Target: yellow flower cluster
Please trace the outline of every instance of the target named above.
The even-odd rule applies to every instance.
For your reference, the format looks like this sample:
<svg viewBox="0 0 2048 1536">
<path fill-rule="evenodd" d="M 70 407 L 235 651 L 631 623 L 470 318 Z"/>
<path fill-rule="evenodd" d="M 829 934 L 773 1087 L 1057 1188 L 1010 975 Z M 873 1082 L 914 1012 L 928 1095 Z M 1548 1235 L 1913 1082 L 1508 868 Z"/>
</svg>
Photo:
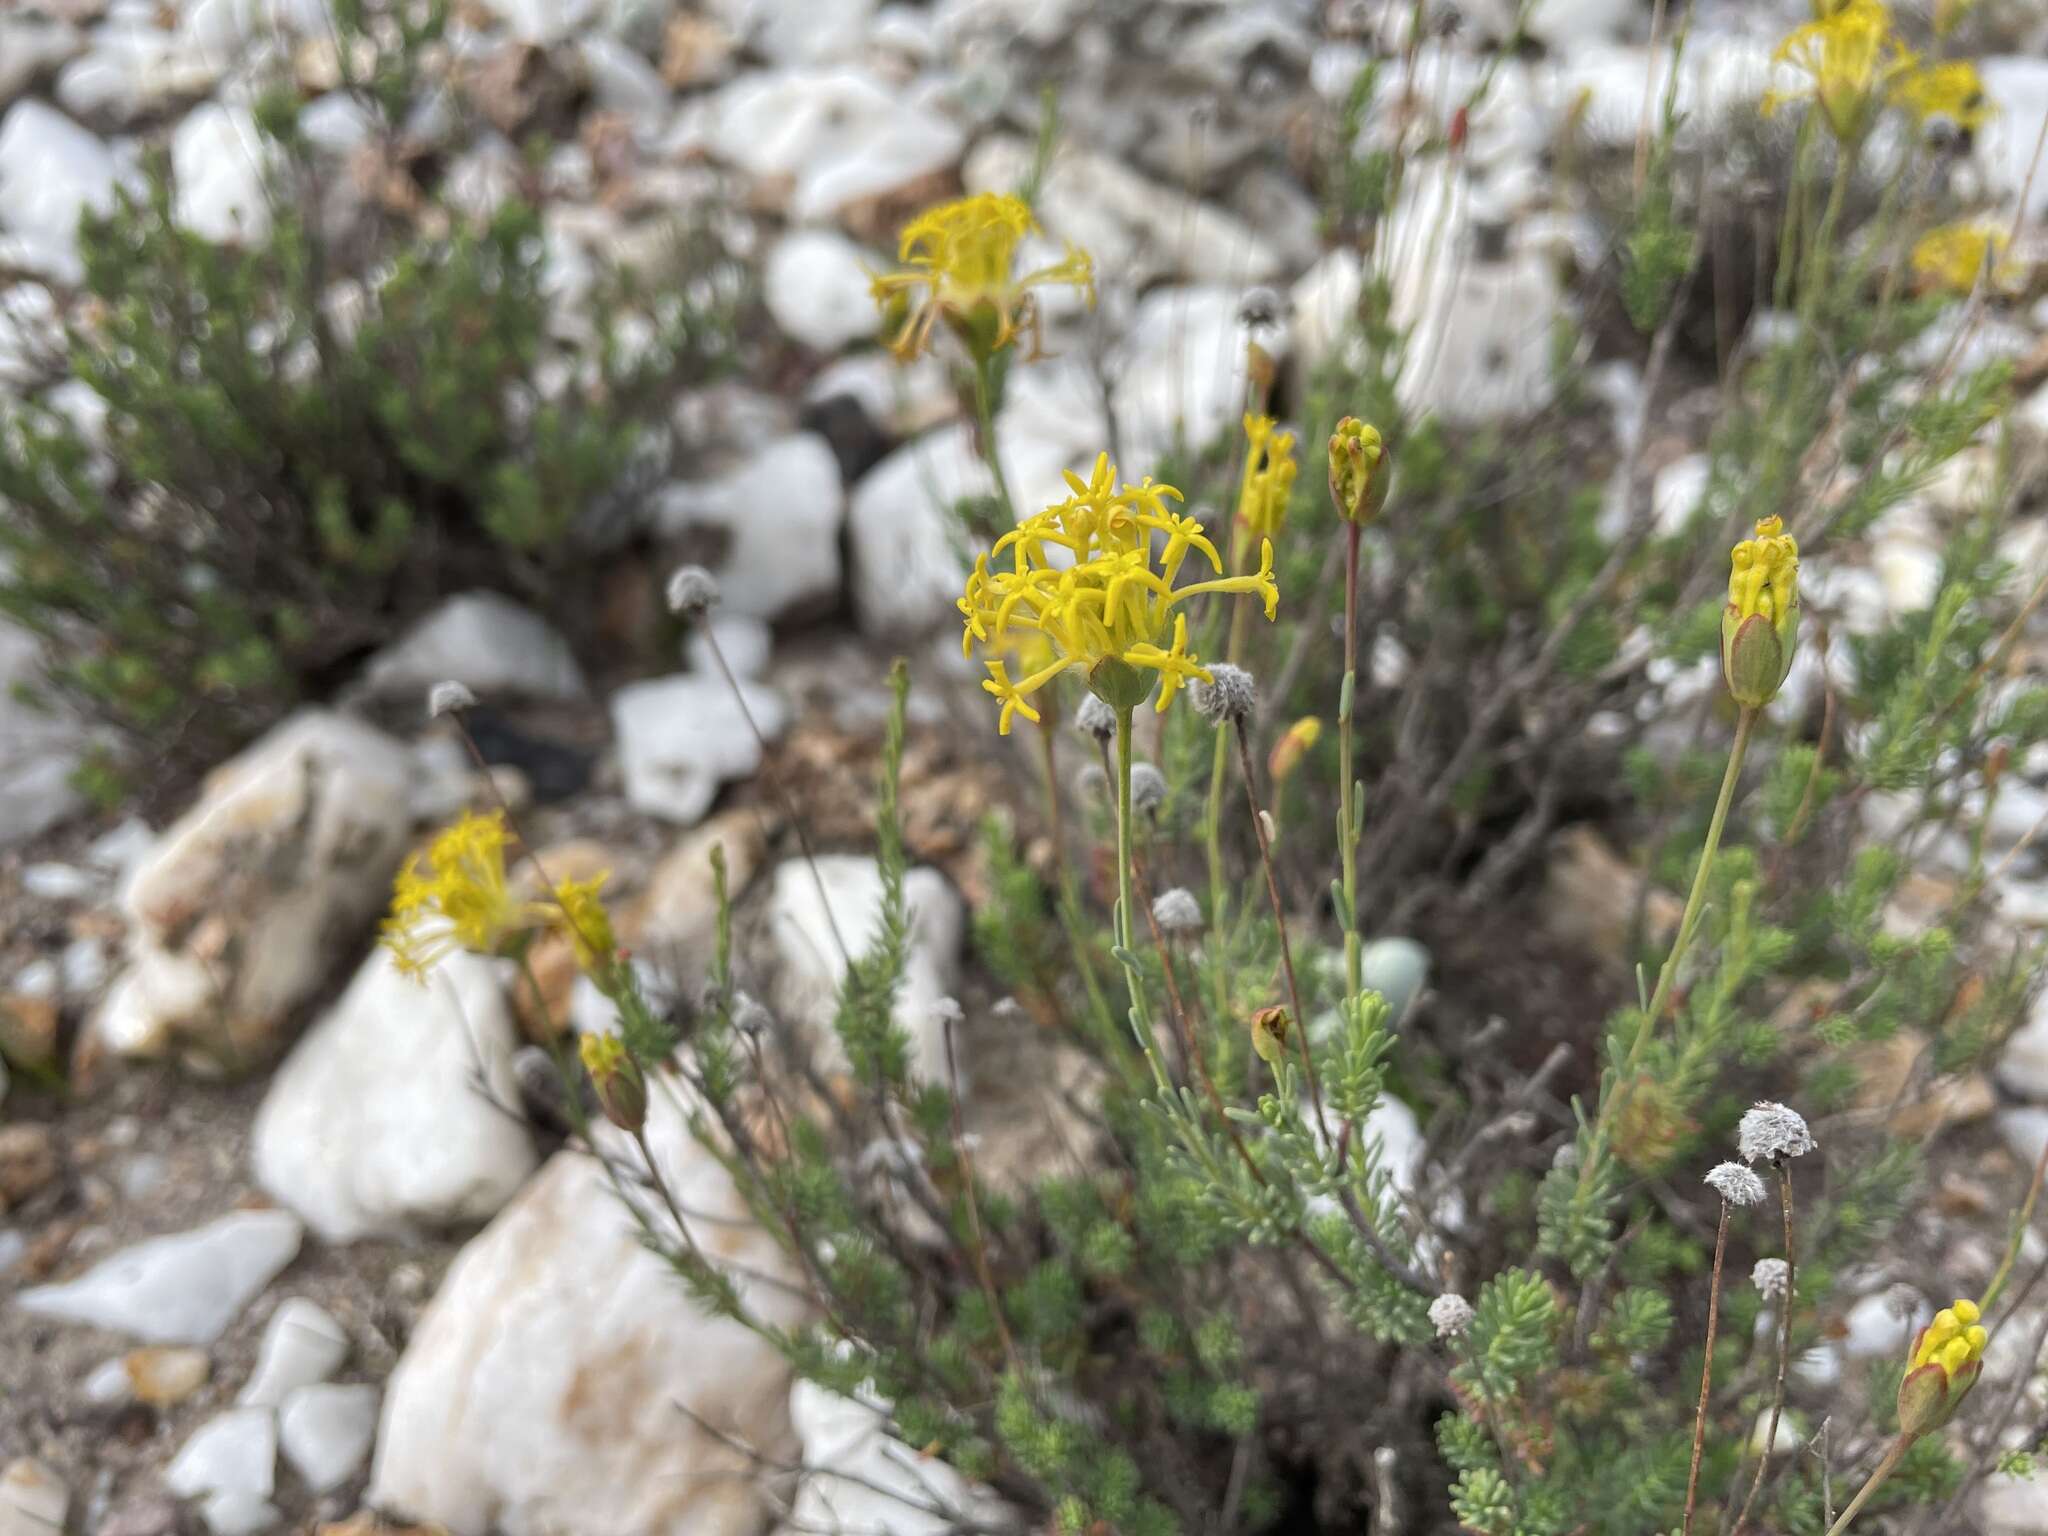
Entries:
<svg viewBox="0 0 2048 1536">
<path fill-rule="evenodd" d="M 1914 244 L 1910 259 L 1912 271 L 1927 287 L 1967 294 L 1973 291 L 1982 275 L 1995 285 L 2003 284 L 2015 276 L 2014 264 L 2004 259 L 2009 241 L 2005 231 L 1981 222 L 1957 222 L 1935 228 Z"/>
<path fill-rule="evenodd" d="M 978 357 L 987 357 L 1027 330 L 1037 342 L 1037 315 L 1032 289 L 1050 284 L 1079 288 L 1092 306 L 1095 294 L 1092 264 L 1087 254 L 1069 244 L 1062 260 L 1020 276 L 1012 275 L 1016 250 L 1026 235 L 1038 232 L 1027 204 L 1012 196 L 984 193 L 938 205 L 911 222 L 901 233 L 898 258 L 906 269 L 871 277 L 872 293 L 887 315 L 902 301 L 908 308 L 888 345 L 905 362 L 926 351 L 937 320 L 946 319 Z"/>
<path fill-rule="evenodd" d="M 1792 101 L 1810 100 L 1820 108 L 1837 139 L 1847 145 L 1859 142 L 1879 111 L 1888 103 L 1899 105 L 1920 122 L 1946 117 L 1965 129 L 1980 126 L 1991 113 L 1975 66 L 1961 60 L 1926 64 L 1897 38 L 1889 12 L 1879 0 L 1853 0 L 1786 35 L 1773 58 L 1805 75 L 1805 82 L 1793 90 L 1767 92 L 1761 104 L 1766 116 Z"/>
<path fill-rule="evenodd" d="M 1939 1363 L 1952 1376 L 1981 1359 L 1988 1340 L 1988 1332 L 1980 1323 L 1980 1308 L 1970 1300 L 1958 1299 L 1951 1306 L 1938 1312 L 1933 1322 L 1923 1332 L 1913 1353 L 1909 1369 L 1916 1369 L 1931 1363 Z"/>
<path fill-rule="evenodd" d="M 509 839 L 502 811 L 483 816 L 466 814 L 432 840 L 424 857 L 414 852 L 397 873 L 389 915 L 382 926 L 381 938 L 402 973 L 420 980 L 446 955 L 458 949 L 488 955 L 503 953 L 513 941 L 544 928 L 563 932 L 573 944 L 580 967 L 595 974 L 616 957 L 617 945 L 610 919 L 598 894 L 605 878 L 558 883 L 548 900 L 530 900 L 515 892 L 508 878 L 506 856 Z"/>
<path fill-rule="evenodd" d="M 1298 469 L 1294 454 L 1295 435 L 1277 430 L 1273 417 L 1248 414 L 1243 418 L 1248 445 L 1237 510 L 1238 523 L 1251 537 L 1277 540 L 1284 528 L 1293 485 Z"/>
<path fill-rule="evenodd" d="M 1007 735 L 1015 715 L 1038 721 L 1030 696 L 1069 668 L 1082 668 L 1096 693 L 1120 708 L 1137 685 L 1150 692 L 1147 672 L 1158 674 L 1160 711 L 1189 679 L 1211 680 L 1207 671 L 1188 650 L 1186 614 L 1175 610 L 1185 599 L 1204 594 L 1257 594 L 1270 621 L 1278 609 L 1271 540 L 1263 540 L 1258 572 L 1224 577 L 1222 559 L 1197 520 L 1167 508 L 1166 499 L 1181 500 L 1178 490 L 1151 481 L 1117 487 L 1115 468 L 1102 453 L 1087 480 L 1068 472 L 1069 498 L 1026 519 L 979 558 L 957 605 L 964 618 L 963 651 L 1012 652 L 1020 635 L 1041 634 L 1050 644 L 1050 658 L 1015 678 L 1002 655 L 988 656 L 984 688 L 1002 702 L 998 730 Z M 1182 567 L 1191 551 L 1206 560 L 1217 577 L 1175 586 Z"/>
</svg>

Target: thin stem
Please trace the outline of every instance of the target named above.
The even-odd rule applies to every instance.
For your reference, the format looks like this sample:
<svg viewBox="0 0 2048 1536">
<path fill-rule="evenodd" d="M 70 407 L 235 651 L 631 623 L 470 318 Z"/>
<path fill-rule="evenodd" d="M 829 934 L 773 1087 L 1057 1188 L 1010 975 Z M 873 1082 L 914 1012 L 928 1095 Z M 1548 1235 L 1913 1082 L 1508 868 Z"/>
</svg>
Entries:
<svg viewBox="0 0 2048 1536">
<path fill-rule="evenodd" d="M 1731 1208 L 1724 1198 L 1721 1208 L 1713 1259 L 1703 1364 L 1681 1536 L 1691 1536 L 1709 1407 L 1714 1346 L 1718 1327 L 1718 1313 L 1723 1265 Z"/>
<path fill-rule="evenodd" d="M 1060 920 L 1092 1010 L 1098 1022 L 1112 1025 L 1108 1033 L 1113 1035 L 1113 1016 L 1100 982 L 1079 917 L 1080 901 L 1067 852 L 1058 781 L 1054 727 L 1049 723 L 1041 727 L 1042 767 L 1050 837 L 1053 845 L 1053 858 Z"/>
<path fill-rule="evenodd" d="M 1362 990 L 1361 948 L 1357 922 L 1357 889 L 1356 874 L 1358 830 L 1353 759 L 1353 717 L 1355 694 L 1361 529 L 1356 522 L 1348 522 L 1346 540 L 1344 645 L 1345 663 L 1339 710 L 1340 802 L 1338 831 L 1342 863 L 1342 882 L 1347 994 L 1355 998 Z"/>
<path fill-rule="evenodd" d="M 2006 1250 L 1999 1266 L 1983 1293 L 1979 1304 L 1982 1311 L 1987 1314 L 2009 1278 L 2043 1189 L 2044 1179 L 2048 1179 L 2048 1140 L 2044 1140 L 2044 1145 L 2035 1165 L 2029 1190 L 2013 1222 Z"/>
<path fill-rule="evenodd" d="M 1670 995 L 1681 962 L 1692 939 L 1704 903 L 1710 877 L 1758 711 L 1746 707 L 1741 710 L 1719 793 L 1707 830 L 1695 876 L 1678 931 L 1629 1050 L 1611 1090 L 1604 1094 L 1595 1120 L 1589 1156 L 1583 1161 L 1579 1188 L 1584 1191 L 1603 1152 L 1612 1117 Z"/>
<path fill-rule="evenodd" d="M 1864 1504 L 1879 1488 L 1896 1468 L 1913 1442 L 1910 1438 L 1902 1435 L 1893 1444 L 1862 1487 L 1827 1532 L 1827 1536 L 1842 1536 Z"/>
<path fill-rule="evenodd" d="M 970 1256 L 1004 1352 L 1013 1373 L 1021 1378 L 1022 1368 L 987 1258 L 987 1241 L 979 1209 L 972 1164 L 962 1122 L 960 1086 L 952 1020 L 946 1019 L 943 1030 L 950 1095 L 950 1113 L 954 1155 L 960 1169 L 963 1198 L 970 1225 L 972 1247 Z"/>
<path fill-rule="evenodd" d="M 995 429 L 994 406 L 994 356 L 992 352 L 988 357 L 977 358 L 973 371 L 975 403 L 981 454 L 991 473 L 996 493 L 1003 509 L 1006 525 L 1017 522 L 1015 506 L 1002 465 Z"/>
<path fill-rule="evenodd" d="M 1307 1043 L 1308 1024 L 1292 956 L 1285 911 L 1278 888 L 1264 816 L 1257 797 L 1254 766 L 1246 726 L 1240 718 L 1229 727 L 1234 731 L 1247 801 L 1258 844 L 1264 876 L 1277 931 L 1282 963 L 1295 1020 L 1294 1035 L 1318 1126 L 1327 1142 L 1329 1137 L 1318 1079 Z"/>
<path fill-rule="evenodd" d="M 1215 1017 L 1219 1023 L 1229 1018 L 1231 1007 L 1227 932 L 1228 894 L 1221 845 L 1222 806 L 1227 767 L 1227 745 L 1220 731 L 1214 745 L 1211 780 L 1205 808 L 1204 837 L 1210 889 L 1211 961 Z"/>
<path fill-rule="evenodd" d="M 1730 1536 L 1740 1536 L 1748 1519 L 1776 1446 L 1776 1438 L 1785 1398 L 1793 1314 L 1796 1307 L 1796 1261 L 1793 1220 L 1793 1193 L 1789 1166 L 1781 1161 L 1778 1170 L 1787 1272 L 1776 1364 L 1776 1377 L 1769 1421 L 1755 1474 Z M 1862 1500 L 1860 1493 L 1841 1523 Z"/>
<path fill-rule="evenodd" d="M 1115 916 L 1115 930 L 1131 1002 L 1130 1024 L 1161 1091 L 1170 1094 L 1170 1084 L 1156 1052 L 1142 977 L 1138 971 L 1133 937 L 1134 909 L 1134 860 L 1131 788 L 1134 752 L 1132 707 L 1117 708 L 1117 811 L 1119 900 Z"/>
</svg>

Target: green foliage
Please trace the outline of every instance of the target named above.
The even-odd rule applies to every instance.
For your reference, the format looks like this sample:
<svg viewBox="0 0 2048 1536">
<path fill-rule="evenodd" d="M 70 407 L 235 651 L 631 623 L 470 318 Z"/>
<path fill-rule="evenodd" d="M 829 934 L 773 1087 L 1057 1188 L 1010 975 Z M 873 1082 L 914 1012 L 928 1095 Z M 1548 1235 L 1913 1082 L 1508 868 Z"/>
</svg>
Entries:
<svg viewBox="0 0 2048 1536">
<path fill-rule="evenodd" d="M 442 590 L 488 582 L 540 594 L 590 570 L 594 514 L 627 490 L 633 466 L 659 462 L 661 408 L 678 381 L 711 368 L 728 344 L 729 315 L 673 293 L 641 294 L 620 283 L 597 303 L 595 352 L 579 368 L 551 361 L 547 332 L 553 312 L 539 210 L 514 198 L 482 221 L 431 206 L 409 227 L 370 216 L 345 243 L 329 233 L 315 202 L 315 152 L 297 138 L 290 99 L 265 105 L 275 218 L 267 241 L 217 245 L 178 225 L 167 160 L 149 159 L 144 187 L 83 218 L 79 235 L 93 319 L 69 336 L 69 367 L 104 412 L 103 442 L 45 403 L 28 399 L 1 419 L 0 611 L 45 641 L 50 684 L 158 755 L 183 745 L 210 752 L 267 722 L 314 677 L 380 639 Z M 376 61 L 358 89 L 393 112 L 412 87 L 415 53 L 437 34 L 439 8 L 403 21 L 395 47 L 364 48 Z"/>
</svg>

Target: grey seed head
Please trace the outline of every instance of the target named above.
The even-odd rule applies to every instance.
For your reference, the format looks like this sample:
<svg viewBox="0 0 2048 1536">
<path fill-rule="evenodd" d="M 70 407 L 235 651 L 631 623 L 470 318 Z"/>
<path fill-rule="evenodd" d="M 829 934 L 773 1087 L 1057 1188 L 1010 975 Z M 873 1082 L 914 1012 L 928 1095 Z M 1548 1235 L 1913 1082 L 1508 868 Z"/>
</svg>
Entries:
<svg viewBox="0 0 2048 1536">
<path fill-rule="evenodd" d="M 1778 1161 L 1784 1158 L 1797 1157 L 1814 1150 L 1816 1143 L 1803 1117 L 1783 1104 L 1764 1100 L 1742 1115 L 1738 1128 L 1738 1152 L 1745 1161 L 1752 1163 L 1762 1160 Z"/>
<path fill-rule="evenodd" d="M 679 615 L 690 618 L 699 617 L 720 601 L 720 593 L 717 581 L 707 569 L 696 565 L 684 565 L 676 569 L 667 582 L 666 595 L 669 608 Z"/>
<path fill-rule="evenodd" d="M 1704 1182 L 1730 1204 L 1745 1207 L 1761 1203 L 1766 1198 L 1766 1189 L 1762 1179 L 1749 1168 L 1739 1163 L 1724 1162 L 1712 1169 L 1705 1177 Z"/>
<path fill-rule="evenodd" d="M 1152 916 L 1161 929 L 1168 933 L 1195 931 L 1203 927 L 1203 918 L 1199 902 L 1185 887 L 1175 887 L 1160 893 L 1152 902 Z"/>
<path fill-rule="evenodd" d="M 1133 763 L 1131 775 L 1131 798 L 1133 810 L 1137 813 L 1150 815 L 1164 804 L 1167 786 L 1163 775 L 1152 763 Z"/>
<path fill-rule="evenodd" d="M 474 692 L 460 681 L 447 680 L 433 684 L 428 693 L 427 710 L 429 718 L 435 718 L 473 708 L 478 702 Z"/>
<path fill-rule="evenodd" d="M 1214 727 L 1248 719 L 1257 703 L 1256 684 L 1251 674 L 1243 669 L 1226 663 L 1210 665 L 1211 680 L 1205 683 L 1198 680 L 1191 685 L 1192 702 L 1204 719 Z"/>
<path fill-rule="evenodd" d="M 1075 726 L 1083 734 L 1101 742 L 1108 742 L 1114 738 L 1117 726 L 1115 711 L 1094 693 L 1089 693 L 1082 701 L 1075 718 Z"/>
</svg>

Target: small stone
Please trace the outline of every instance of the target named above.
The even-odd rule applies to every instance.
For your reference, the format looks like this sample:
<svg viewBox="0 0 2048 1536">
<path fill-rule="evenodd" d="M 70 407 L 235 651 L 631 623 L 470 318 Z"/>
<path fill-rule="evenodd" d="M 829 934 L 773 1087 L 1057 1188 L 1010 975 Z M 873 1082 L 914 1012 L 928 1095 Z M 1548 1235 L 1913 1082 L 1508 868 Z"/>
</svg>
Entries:
<svg viewBox="0 0 2048 1536">
<path fill-rule="evenodd" d="M 279 1415 L 280 1445 L 288 1462 L 315 1493 L 326 1493 L 346 1483 L 364 1464 L 375 1440 L 379 1391 L 368 1384 L 324 1385 L 301 1387 L 285 1400 Z"/>
<path fill-rule="evenodd" d="M 255 1368 L 236 1401 L 240 1406 L 277 1408 L 295 1391 L 326 1381 L 342 1364 L 351 1348 L 347 1333 L 329 1313 L 310 1300 L 294 1297 L 281 1303 L 263 1334 Z"/>
<path fill-rule="evenodd" d="M 723 782 L 750 777 L 760 766 L 762 754 L 754 729 L 772 740 L 781 735 L 788 717 L 781 695 L 743 679 L 738 683 L 744 709 L 722 678 L 680 675 L 628 685 L 612 696 L 611 709 L 626 797 L 635 809 L 688 827 L 703 819 Z"/>
<path fill-rule="evenodd" d="M 738 470 L 709 481 L 674 481 L 655 494 L 651 513 L 657 535 L 685 549 L 702 540 L 714 549 L 701 561 L 717 580 L 723 610 L 771 621 L 820 609 L 836 600 L 841 579 L 839 543 L 845 500 L 838 464 L 827 441 L 813 433 L 800 433 L 765 442 Z"/>
<path fill-rule="evenodd" d="M 52 1471 L 36 1460 L 24 1457 L 11 1462 L 0 1475 L 0 1536 L 62 1536 L 69 1507 L 68 1490 Z"/>
<path fill-rule="evenodd" d="M 760 680 L 766 675 L 773 651 L 773 631 L 766 622 L 738 613 L 709 616 L 693 626 L 684 643 L 684 660 L 690 670 L 712 677 L 723 676 L 719 664 L 721 655 L 725 665 L 736 677 Z M 718 654 L 714 656 L 711 642 L 715 641 Z"/>
<path fill-rule="evenodd" d="M 70 118 L 31 96 L 16 102 L 0 120 L 0 236 L 0 266 L 15 265 L 65 284 L 83 277 L 83 265 L 77 249 L 77 232 L 82 212 L 106 213 L 112 205 L 118 174 L 114 156 L 105 144 Z"/>
<path fill-rule="evenodd" d="M 1366 988 L 1378 992 L 1389 1005 L 1389 1027 L 1398 1027 L 1426 986 L 1430 970 L 1430 955 L 1424 947 L 1412 939 L 1397 936 L 1375 939 L 1366 945 L 1361 954 L 1361 981 Z"/>
<path fill-rule="evenodd" d="M 771 315 L 784 333 L 814 351 L 828 354 L 878 332 L 881 315 L 871 296 L 869 271 L 882 265 L 837 231 L 805 228 L 783 236 L 769 252 L 763 272 L 763 297 Z"/>
<path fill-rule="evenodd" d="M 143 1241 L 110 1257 L 75 1280 L 22 1291 L 15 1300 L 23 1310 L 39 1315 L 127 1333 L 154 1343 L 213 1344 L 244 1308 L 296 1255 L 303 1235 L 299 1222 L 285 1211 L 237 1211 L 196 1229 Z"/>
<path fill-rule="evenodd" d="M 251 1159 L 258 1184 L 304 1219 L 326 1242 L 341 1243 L 371 1236 L 404 1237 L 426 1228 L 489 1219 L 509 1198 L 538 1162 L 527 1130 L 501 1107 L 517 1101 L 510 1061 L 519 1041 L 504 990 L 499 961 L 461 951 L 445 955 L 422 986 L 400 972 L 390 951 L 377 947 L 331 1011 L 300 1041 L 272 1081 L 250 1134 Z"/>
<path fill-rule="evenodd" d="M 94 1531 L 94 1536 L 176 1536 L 179 1529 L 179 1512 L 176 1503 L 160 1497 L 141 1497 L 128 1500 L 116 1506 Z"/>
<path fill-rule="evenodd" d="M 251 1536 L 276 1524 L 280 1514 L 269 1502 L 274 1489 L 277 1434 L 275 1417 L 268 1409 L 240 1407 L 224 1411 L 206 1422 L 193 1434 L 165 1471 L 165 1485 L 178 1497 L 198 1500 L 201 1517 L 216 1536 Z"/>
<path fill-rule="evenodd" d="M 272 222 L 265 184 L 265 167 L 272 154 L 248 110 L 207 101 L 187 114 L 172 134 L 170 152 L 176 190 L 173 214 L 179 224 L 209 242 L 260 245 L 267 240 Z"/>
<path fill-rule="evenodd" d="M 58 1060 L 59 1008 L 54 998 L 18 990 L 0 995 L 0 1055 L 24 1068 L 48 1068 Z"/>
<path fill-rule="evenodd" d="M 433 688 L 452 681 L 471 690 L 471 699 L 574 701 L 586 696 L 585 678 L 566 642 L 550 624 L 526 608 L 494 592 L 476 591 L 449 597 L 393 644 L 378 652 L 365 667 L 364 687 L 377 697 L 426 697 Z"/>
<path fill-rule="evenodd" d="M 0 1128 L 0 1213 L 27 1200 L 54 1180 L 58 1171 L 58 1162 L 50 1130 L 46 1125 L 30 1122 Z"/>
<path fill-rule="evenodd" d="M 1888 1359 L 1903 1356 L 1919 1322 L 1932 1316 L 1932 1309 L 1918 1292 L 1903 1284 L 1858 1299 L 1844 1319 L 1843 1348 L 1850 1360 Z"/>
<path fill-rule="evenodd" d="M 92 894 L 98 885 L 97 879 L 91 874 L 74 866 L 56 862 L 40 862 L 26 867 L 21 874 L 21 886 L 26 893 L 48 901 L 61 902 L 76 901 Z"/>
<path fill-rule="evenodd" d="M 128 1353 L 120 1362 L 136 1400 L 153 1407 L 166 1407 L 184 1400 L 206 1383 L 210 1374 L 210 1362 L 204 1350 L 186 1347 L 145 1347 Z"/>
</svg>

